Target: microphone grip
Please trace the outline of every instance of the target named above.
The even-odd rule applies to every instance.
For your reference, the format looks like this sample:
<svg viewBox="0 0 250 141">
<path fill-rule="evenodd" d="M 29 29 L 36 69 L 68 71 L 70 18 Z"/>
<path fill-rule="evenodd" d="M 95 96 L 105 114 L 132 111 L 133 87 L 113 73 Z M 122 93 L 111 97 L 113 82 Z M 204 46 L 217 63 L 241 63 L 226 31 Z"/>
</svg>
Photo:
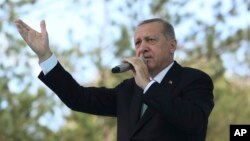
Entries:
<svg viewBox="0 0 250 141">
<path fill-rule="evenodd" d="M 127 63 L 123 63 L 119 65 L 113 68 L 112 67 L 112 71 L 111 69 L 112 73 L 121 73 L 129 70 L 133 68 L 133 66 L 131 64 Z"/>
</svg>

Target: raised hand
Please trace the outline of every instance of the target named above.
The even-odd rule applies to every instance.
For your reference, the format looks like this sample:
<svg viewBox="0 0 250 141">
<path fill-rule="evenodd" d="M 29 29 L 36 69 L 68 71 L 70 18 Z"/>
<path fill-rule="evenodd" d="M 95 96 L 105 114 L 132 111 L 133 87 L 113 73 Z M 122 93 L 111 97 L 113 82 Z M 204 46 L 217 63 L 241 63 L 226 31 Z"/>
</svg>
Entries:
<svg viewBox="0 0 250 141">
<path fill-rule="evenodd" d="M 20 20 L 16 20 L 15 23 L 17 27 L 20 34 L 25 41 L 29 46 L 37 55 L 39 59 L 39 62 L 42 62 L 49 58 L 52 54 L 52 53 L 49 47 L 49 43 L 48 34 L 46 28 L 45 22 L 43 19 L 40 23 L 41 33 L 38 32 L 33 29 L 21 20 L 19 19 Z"/>
<path fill-rule="evenodd" d="M 138 57 L 133 57 L 129 58 L 124 58 L 124 61 L 129 63 L 135 68 L 131 71 L 133 71 L 133 75 L 135 79 L 137 85 L 143 89 L 147 86 L 146 85 L 150 82 L 149 76 L 150 77 L 148 70 L 146 65 L 142 59 Z"/>
</svg>

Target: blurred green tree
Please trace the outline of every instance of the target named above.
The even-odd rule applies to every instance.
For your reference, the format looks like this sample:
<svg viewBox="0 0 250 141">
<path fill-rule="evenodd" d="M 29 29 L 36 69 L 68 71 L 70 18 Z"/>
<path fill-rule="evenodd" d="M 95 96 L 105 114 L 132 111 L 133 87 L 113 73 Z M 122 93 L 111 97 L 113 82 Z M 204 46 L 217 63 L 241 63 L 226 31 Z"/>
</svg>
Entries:
<svg viewBox="0 0 250 141">
<path fill-rule="evenodd" d="M 52 95 L 46 95 L 45 89 L 41 88 L 37 89 L 37 94 L 33 95 L 30 93 L 30 89 L 32 86 L 32 80 L 27 77 L 30 73 L 31 63 L 28 61 L 32 60 L 33 56 L 26 52 L 25 48 L 20 48 L 20 46 L 25 46 L 24 41 L 17 40 L 15 36 L 8 26 L 13 26 L 13 22 L 16 18 L 17 14 L 16 12 L 16 8 L 35 3 L 35 1 L 33 0 L 28 1 L 26 0 L 15 2 L 7 0 L 0 3 L 1 8 L 0 13 L 4 13 L 0 21 L 0 34 L 1 38 L 0 47 L 0 57 L 1 55 L 0 64 L 0 131 L 0 141 L 41 141 L 47 138 L 47 139 L 54 138 L 54 134 L 48 127 L 41 125 L 38 121 L 47 113 L 53 114 L 53 109 L 52 105 L 55 105 L 55 101 L 51 100 Z M 17 89 L 15 90 L 10 89 L 11 85 L 16 85 Z M 31 58 L 30 60 L 26 58 Z"/>
</svg>

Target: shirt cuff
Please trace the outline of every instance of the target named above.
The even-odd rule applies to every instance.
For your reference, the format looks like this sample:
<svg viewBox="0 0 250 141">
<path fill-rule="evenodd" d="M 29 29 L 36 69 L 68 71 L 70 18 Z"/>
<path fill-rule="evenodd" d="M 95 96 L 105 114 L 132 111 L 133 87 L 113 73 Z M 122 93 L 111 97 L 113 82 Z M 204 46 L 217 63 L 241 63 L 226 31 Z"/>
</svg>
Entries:
<svg viewBox="0 0 250 141">
<path fill-rule="evenodd" d="M 39 64 L 44 74 L 45 75 L 51 71 L 56 65 L 58 61 L 57 60 L 56 56 L 53 54 L 48 58 L 48 59 L 43 62 L 42 62 Z"/>
<path fill-rule="evenodd" d="M 143 92 L 144 95 L 148 89 L 149 89 L 152 84 L 156 82 L 157 81 L 151 80 L 146 86 Z"/>
</svg>

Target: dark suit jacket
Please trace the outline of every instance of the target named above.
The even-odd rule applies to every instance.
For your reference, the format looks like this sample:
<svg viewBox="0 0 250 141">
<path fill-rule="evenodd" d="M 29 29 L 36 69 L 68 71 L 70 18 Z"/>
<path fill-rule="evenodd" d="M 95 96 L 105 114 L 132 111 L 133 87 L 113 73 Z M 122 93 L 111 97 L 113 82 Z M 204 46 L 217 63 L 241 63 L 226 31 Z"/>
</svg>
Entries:
<svg viewBox="0 0 250 141">
<path fill-rule="evenodd" d="M 172 67 L 164 78 L 161 83 L 155 83 L 143 94 L 142 89 L 137 86 L 133 78 L 124 81 L 114 88 L 110 89 L 102 87 L 101 88 L 91 87 L 83 87 L 78 84 L 67 71 L 65 71 L 59 62 L 45 77 L 41 72 L 39 77 L 49 88 L 53 90 L 66 105 L 73 110 L 91 114 L 117 117 L 117 140 L 120 141 L 205 141 L 208 119 L 214 105 L 213 100 L 213 85 L 209 76 L 199 70 L 181 67 L 176 61 Z M 142 102 L 147 103 L 148 108 L 141 119 L 140 116 Z"/>
</svg>

